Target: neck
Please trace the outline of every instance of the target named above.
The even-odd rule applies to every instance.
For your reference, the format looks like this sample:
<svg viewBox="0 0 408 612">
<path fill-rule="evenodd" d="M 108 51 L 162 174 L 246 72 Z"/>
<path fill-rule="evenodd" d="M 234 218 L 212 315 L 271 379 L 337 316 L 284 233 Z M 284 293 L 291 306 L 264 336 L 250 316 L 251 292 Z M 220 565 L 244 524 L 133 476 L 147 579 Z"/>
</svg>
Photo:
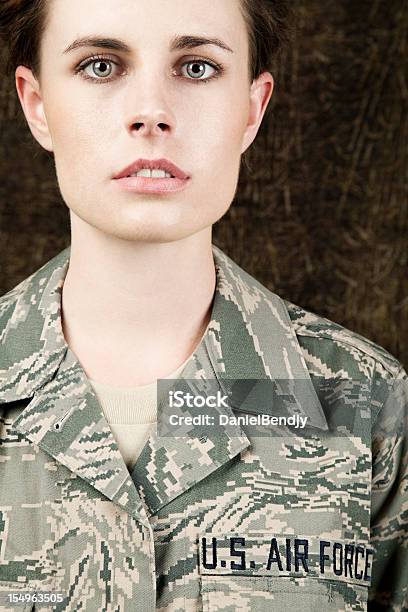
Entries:
<svg viewBox="0 0 408 612">
<path fill-rule="evenodd" d="M 62 313 L 64 334 L 67 342 L 81 363 L 88 377 L 98 382 L 120 386 L 134 386 L 146 384 L 169 374 L 185 361 L 198 345 L 209 322 L 216 279 L 211 240 L 211 227 L 182 240 L 166 243 L 150 243 L 124 240 L 104 234 L 71 213 L 71 253 L 69 266 L 62 292 Z"/>
</svg>

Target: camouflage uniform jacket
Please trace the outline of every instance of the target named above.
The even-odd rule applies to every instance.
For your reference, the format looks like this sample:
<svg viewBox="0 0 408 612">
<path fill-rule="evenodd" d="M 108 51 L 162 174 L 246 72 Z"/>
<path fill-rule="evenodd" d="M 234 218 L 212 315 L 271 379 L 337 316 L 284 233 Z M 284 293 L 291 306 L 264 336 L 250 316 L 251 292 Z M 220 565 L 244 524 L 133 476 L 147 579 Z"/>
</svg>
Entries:
<svg viewBox="0 0 408 612">
<path fill-rule="evenodd" d="M 297 409 L 308 418 L 309 435 L 296 435 L 287 427 L 269 435 L 251 435 L 242 424 L 219 430 L 217 436 L 162 437 L 155 428 L 131 472 L 127 469 L 84 370 L 64 339 L 61 323 L 61 291 L 69 262 L 69 247 L 0 299 L 0 594 L 31 591 L 25 610 L 50 609 L 30 595 L 47 591 L 62 593 L 62 601 L 53 603 L 52 610 L 98 612 L 279 611 L 408 610 L 407 375 L 399 362 L 381 347 L 343 327 L 292 304 L 269 291 L 213 245 L 217 282 L 210 323 L 200 344 L 187 363 L 177 387 L 184 379 L 211 380 L 223 392 L 230 380 L 254 380 L 252 400 L 265 381 L 287 381 L 288 393 L 276 394 L 272 406 L 251 401 L 252 413 L 294 414 Z M 249 405 L 239 387 L 231 406 L 218 409 L 229 417 L 244 413 Z M 302 393 L 297 392 L 295 381 L 303 381 Z M 0 610 L 12 610 L 3 599 Z"/>
</svg>

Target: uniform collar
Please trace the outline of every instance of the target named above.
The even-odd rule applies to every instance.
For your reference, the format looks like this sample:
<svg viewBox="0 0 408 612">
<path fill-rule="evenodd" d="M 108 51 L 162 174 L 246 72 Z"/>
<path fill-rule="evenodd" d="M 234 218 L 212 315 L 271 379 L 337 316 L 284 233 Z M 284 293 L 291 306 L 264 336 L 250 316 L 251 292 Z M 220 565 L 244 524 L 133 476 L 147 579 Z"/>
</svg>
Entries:
<svg viewBox="0 0 408 612">
<path fill-rule="evenodd" d="M 151 461 L 154 455 L 169 451 L 170 442 L 153 436 L 148 441 L 134 468 L 131 479 L 94 393 L 82 367 L 66 343 L 62 330 L 61 313 L 62 288 L 69 264 L 70 252 L 69 246 L 0 300 L 0 404 L 30 399 L 28 404 L 14 421 L 13 426 L 60 462 L 128 511 L 146 517 L 146 511 L 152 513 L 249 446 L 250 442 L 240 428 L 215 442 L 217 453 L 208 451 L 208 460 L 196 462 L 197 448 L 183 447 L 182 468 L 179 482 L 167 488 L 168 477 L 164 472 L 152 479 Z M 264 287 L 237 265 L 218 248 L 212 247 L 217 276 L 211 319 L 203 339 L 181 374 L 185 379 L 200 377 L 200 368 L 223 389 L 234 379 L 259 380 L 248 397 L 247 388 L 241 397 L 239 386 L 231 398 L 233 407 L 244 410 L 249 398 L 252 407 L 257 397 L 263 397 L 265 380 L 302 380 L 301 394 L 294 390 L 290 408 L 294 402 L 299 410 L 308 416 L 308 424 L 319 429 L 328 430 L 323 410 L 313 385 L 285 304 L 281 298 Z M 202 455 L 207 453 L 205 445 L 199 450 Z M 191 467 L 190 474 L 186 474 L 187 465 Z"/>
<path fill-rule="evenodd" d="M 236 264 L 218 248 L 213 245 L 213 253 L 217 271 L 217 287 L 214 300 L 212 319 L 204 340 L 211 359 L 216 377 L 224 390 L 231 389 L 230 380 L 254 381 L 258 380 L 260 384 L 254 384 L 249 395 L 247 395 L 250 384 L 236 385 L 231 401 L 234 408 L 256 412 L 257 399 L 267 399 L 274 387 L 267 381 L 276 381 L 282 388 L 282 392 L 289 395 L 287 403 L 281 402 L 280 408 L 290 414 L 297 413 L 308 417 L 308 426 L 328 430 L 327 421 L 304 359 L 301 348 L 286 306 L 282 298 L 270 291 Z M 260 412 L 274 412 L 273 401 L 258 403 L 261 407 Z"/>
</svg>

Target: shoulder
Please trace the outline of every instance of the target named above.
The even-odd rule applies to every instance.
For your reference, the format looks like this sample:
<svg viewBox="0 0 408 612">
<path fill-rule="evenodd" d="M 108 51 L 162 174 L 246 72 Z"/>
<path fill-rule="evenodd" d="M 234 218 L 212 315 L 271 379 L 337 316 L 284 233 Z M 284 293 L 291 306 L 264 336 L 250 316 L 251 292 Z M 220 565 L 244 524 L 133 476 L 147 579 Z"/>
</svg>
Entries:
<svg viewBox="0 0 408 612">
<path fill-rule="evenodd" d="M 299 306 L 283 299 L 309 371 L 312 375 L 321 376 L 325 378 L 338 377 L 350 378 L 369 382 L 372 392 L 372 396 L 380 405 L 385 399 L 395 381 L 404 373 L 404 368 L 400 361 L 382 346 L 367 338 L 339 324 Z"/>
<path fill-rule="evenodd" d="M 23 311 L 29 308 L 29 302 L 24 306 L 25 302 L 30 291 L 30 287 L 32 286 L 32 275 L 22 281 L 16 286 L 8 292 L 2 296 L 0 296 L 0 339 L 1 339 L 12 319 L 20 312 L 21 316 L 24 316 Z"/>
<path fill-rule="evenodd" d="M 20 360 L 26 350 L 36 351 L 45 341 L 44 334 L 58 315 L 60 306 L 60 291 L 69 261 L 69 247 L 62 251 L 5 294 L 0 297 L 0 372 Z"/>
<path fill-rule="evenodd" d="M 310 373 L 326 378 L 341 377 L 354 379 L 373 378 L 377 376 L 386 380 L 394 379 L 402 368 L 401 363 L 387 350 L 375 342 L 344 326 L 298 305 L 274 293 L 238 265 L 218 249 L 216 250 L 217 260 L 222 264 L 224 275 L 229 281 L 227 295 L 234 294 L 237 301 L 241 298 L 240 306 L 249 320 L 262 317 L 264 334 L 273 333 L 277 318 L 284 329 L 288 323 L 299 344 Z"/>
<path fill-rule="evenodd" d="M 7 315 L 13 312 L 26 303 L 27 307 L 36 306 L 48 283 L 54 279 L 58 283 L 60 279 L 58 278 L 66 268 L 68 261 L 70 248 L 68 247 L 59 253 L 54 257 L 45 263 L 39 268 L 9 291 L 0 297 L 0 329 L 2 328 L 1 323 L 7 321 Z"/>
<path fill-rule="evenodd" d="M 44 384 L 45 380 L 54 372 L 61 360 L 66 349 L 61 327 L 61 289 L 69 262 L 69 247 L 58 254 L 0 298 L 0 403 L 12 402 L 29 397 Z"/>
</svg>

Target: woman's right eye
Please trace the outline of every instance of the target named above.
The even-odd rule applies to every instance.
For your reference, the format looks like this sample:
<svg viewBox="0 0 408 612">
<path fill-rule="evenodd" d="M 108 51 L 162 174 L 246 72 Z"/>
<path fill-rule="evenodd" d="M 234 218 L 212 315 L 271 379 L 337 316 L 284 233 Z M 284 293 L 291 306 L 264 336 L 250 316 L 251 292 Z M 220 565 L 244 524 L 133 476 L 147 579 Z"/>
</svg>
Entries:
<svg viewBox="0 0 408 612">
<path fill-rule="evenodd" d="M 120 69 L 119 63 L 107 58 L 94 58 L 82 63 L 78 68 L 77 73 L 81 73 L 86 79 L 102 82 L 111 81 L 117 74 Z"/>
<path fill-rule="evenodd" d="M 98 60 L 93 62 L 87 67 L 92 69 L 91 70 L 93 74 L 89 76 L 95 76 L 105 78 L 111 76 L 113 69 L 112 62 L 103 60 Z"/>
</svg>

